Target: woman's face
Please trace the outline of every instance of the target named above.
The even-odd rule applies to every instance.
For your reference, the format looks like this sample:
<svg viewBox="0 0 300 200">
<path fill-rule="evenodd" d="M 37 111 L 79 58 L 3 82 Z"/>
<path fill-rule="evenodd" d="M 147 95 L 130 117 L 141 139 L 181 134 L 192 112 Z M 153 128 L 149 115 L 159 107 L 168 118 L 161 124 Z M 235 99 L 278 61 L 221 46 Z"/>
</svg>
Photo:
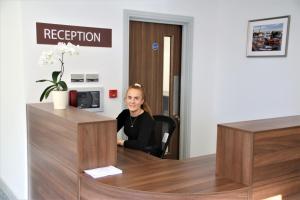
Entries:
<svg viewBox="0 0 300 200">
<path fill-rule="evenodd" d="M 144 100 L 142 96 L 142 91 L 141 91 L 138 89 L 130 88 L 127 93 L 125 100 L 125 102 L 129 110 L 129 111 L 134 112 L 139 111 L 141 108 L 141 106 L 144 102 Z"/>
</svg>

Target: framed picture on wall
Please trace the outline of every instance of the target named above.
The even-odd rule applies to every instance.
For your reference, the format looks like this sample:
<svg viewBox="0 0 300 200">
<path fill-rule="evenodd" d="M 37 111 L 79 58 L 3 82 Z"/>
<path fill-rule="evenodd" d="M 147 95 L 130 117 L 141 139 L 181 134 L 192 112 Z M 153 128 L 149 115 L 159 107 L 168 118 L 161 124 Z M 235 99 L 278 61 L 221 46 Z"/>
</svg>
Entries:
<svg viewBox="0 0 300 200">
<path fill-rule="evenodd" d="M 289 26 L 290 16 L 282 16 L 280 17 L 268 18 L 262 19 L 250 20 L 248 23 L 248 30 L 247 53 L 247 57 L 271 56 L 286 56 L 287 54 L 288 34 L 289 30 Z"/>
</svg>

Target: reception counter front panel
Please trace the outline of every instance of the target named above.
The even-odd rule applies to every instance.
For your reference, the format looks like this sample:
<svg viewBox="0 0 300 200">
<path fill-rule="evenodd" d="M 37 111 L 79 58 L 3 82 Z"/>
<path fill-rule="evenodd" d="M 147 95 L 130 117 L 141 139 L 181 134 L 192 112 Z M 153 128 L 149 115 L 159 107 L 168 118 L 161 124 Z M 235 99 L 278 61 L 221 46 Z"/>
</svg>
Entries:
<svg viewBox="0 0 300 200">
<path fill-rule="evenodd" d="M 300 116 L 223 124 L 218 125 L 217 154 L 197 157 L 184 160 L 175 160 L 159 159 L 143 152 L 116 146 L 116 120 L 72 107 L 62 110 L 53 110 L 53 104 L 27 104 L 28 141 L 29 196 L 30 200 L 58 200 L 63 199 L 70 200 L 74 199 L 91 200 L 105 199 L 140 200 L 158 199 L 163 200 L 179 200 L 183 199 L 194 200 L 233 200 L 262 199 L 278 195 L 284 196 L 300 192 Z M 83 170 L 99 167 L 113 165 L 123 170 L 122 174 L 96 179 L 84 174 Z"/>
<path fill-rule="evenodd" d="M 79 176 L 82 170 L 116 164 L 117 149 L 116 146 L 116 120 L 101 116 L 72 107 L 62 110 L 54 110 L 52 104 L 31 104 L 27 106 L 28 147 L 29 191 L 29 199 L 33 200 L 52 199 L 65 199 L 69 200 L 74 199 L 79 199 L 79 192 L 80 182 Z"/>
<path fill-rule="evenodd" d="M 225 177 L 252 187 L 253 189 L 253 198 L 259 199 L 265 196 L 277 193 L 283 195 L 300 192 L 300 116 L 293 116 L 289 117 L 285 117 L 230 123 L 218 125 L 217 152 L 217 165 L 216 172 L 218 176 Z"/>
</svg>

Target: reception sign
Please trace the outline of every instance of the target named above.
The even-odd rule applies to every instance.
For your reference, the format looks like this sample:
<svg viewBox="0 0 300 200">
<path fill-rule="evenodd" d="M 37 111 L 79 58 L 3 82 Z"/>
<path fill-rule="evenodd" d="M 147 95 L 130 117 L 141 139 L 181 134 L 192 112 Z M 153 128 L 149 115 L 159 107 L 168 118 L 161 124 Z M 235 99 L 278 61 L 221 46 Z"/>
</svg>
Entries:
<svg viewBox="0 0 300 200">
<path fill-rule="evenodd" d="M 112 29 L 98 28 L 89 27 L 75 26 L 55 24 L 43 23 L 37 22 L 36 24 L 37 44 L 56 44 L 59 42 L 63 42 L 67 43 L 70 42 L 75 45 L 85 46 L 104 47 L 112 47 Z"/>
</svg>

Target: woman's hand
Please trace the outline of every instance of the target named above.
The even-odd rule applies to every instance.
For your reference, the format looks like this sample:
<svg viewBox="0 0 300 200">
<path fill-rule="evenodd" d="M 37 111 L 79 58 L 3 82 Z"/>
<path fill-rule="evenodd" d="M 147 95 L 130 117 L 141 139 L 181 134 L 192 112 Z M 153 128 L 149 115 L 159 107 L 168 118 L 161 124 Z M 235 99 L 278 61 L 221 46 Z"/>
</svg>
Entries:
<svg viewBox="0 0 300 200">
<path fill-rule="evenodd" d="M 122 146 L 124 146 L 124 140 L 121 139 L 117 139 L 117 145 Z"/>
</svg>

